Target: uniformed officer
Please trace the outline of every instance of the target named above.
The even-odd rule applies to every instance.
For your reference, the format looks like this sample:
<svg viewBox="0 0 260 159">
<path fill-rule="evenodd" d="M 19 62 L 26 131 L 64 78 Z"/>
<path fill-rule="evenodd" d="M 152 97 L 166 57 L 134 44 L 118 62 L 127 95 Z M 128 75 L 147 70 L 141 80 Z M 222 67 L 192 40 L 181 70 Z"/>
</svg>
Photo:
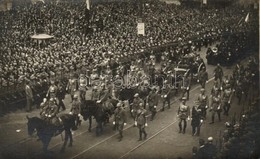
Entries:
<svg viewBox="0 0 260 159">
<path fill-rule="evenodd" d="M 153 120 L 155 116 L 157 111 L 156 110 L 156 109 L 158 105 L 159 98 L 157 92 L 156 93 L 156 89 L 157 88 L 153 87 L 151 92 L 149 94 L 147 98 L 147 103 L 149 107 L 149 111 L 150 110 L 152 115 L 151 116 L 151 120 L 150 118 L 151 122 Z"/>
<path fill-rule="evenodd" d="M 214 81 L 214 85 L 212 89 L 211 90 L 211 96 L 215 96 L 216 94 L 220 94 L 221 92 L 220 86 L 219 85 L 217 81 Z"/>
<path fill-rule="evenodd" d="M 208 97 L 205 93 L 205 89 L 203 88 L 200 90 L 201 92 L 198 97 L 199 107 L 200 110 L 201 108 L 201 113 L 205 120 L 206 118 L 206 113 L 209 105 L 209 101 Z"/>
<path fill-rule="evenodd" d="M 62 83 L 61 80 L 58 84 L 57 89 L 58 87 L 57 92 L 58 106 L 58 112 L 62 106 L 63 111 L 64 110 L 66 109 L 65 106 L 65 105 L 63 101 L 65 99 L 66 91 L 65 93 L 65 88 Z"/>
<path fill-rule="evenodd" d="M 183 132 L 182 133 L 184 134 L 186 129 L 187 123 L 187 118 L 189 121 L 190 117 L 190 110 L 189 106 L 186 105 L 186 99 L 187 98 L 183 97 L 178 110 L 177 116 L 179 119 L 179 133 Z M 183 125 L 182 127 L 182 123 L 183 121 Z"/>
<path fill-rule="evenodd" d="M 213 74 L 214 74 L 214 79 L 215 81 L 219 80 L 220 83 L 222 83 L 222 79 L 224 74 L 223 75 L 223 70 L 218 62 L 216 69 L 215 67 Z"/>
<path fill-rule="evenodd" d="M 72 104 L 70 112 L 70 114 L 74 115 L 76 118 L 76 125 L 77 127 L 80 126 L 81 122 L 80 117 L 81 108 L 81 104 L 78 98 L 78 96 L 76 93 L 73 98 Z"/>
<path fill-rule="evenodd" d="M 231 89 L 230 85 L 227 85 L 223 93 L 222 98 L 223 103 L 221 104 L 223 104 L 223 108 L 224 112 L 223 114 L 228 116 L 229 111 L 231 104 L 231 100 L 233 95 L 233 91 Z"/>
<path fill-rule="evenodd" d="M 117 107 L 114 114 L 114 118 L 113 125 L 115 125 L 115 129 L 119 131 L 119 141 L 121 141 L 123 137 L 123 128 L 126 124 L 127 120 L 126 112 L 125 111 L 122 107 L 122 103 L 121 105 L 120 101 L 117 105 Z"/>
<path fill-rule="evenodd" d="M 171 93 L 171 89 L 169 85 L 167 84 L 167 80 L 166 82 L 165 80 L 164 85 L 161 90 L 161 97 L 163 100 L 163 105 L 161 111 L 164 111 L 165 105 L 167 101 L 168 107 L 169 110 L 170 108 L 170 102 L 171 96 L 170 98 Z"/>
<path fill-rule="evenodd" d="M 208 141 L 205 145 L 204 150 L 204 154 L 203 156 L 207 159 L 211 159 L 215 158 L 217 153 L 217 149 L 215 145 L 213 145 L 213 137 L 208 137 Z"/>
<path fill-rule="evenodd" d="M 221 119 L 220 114 L 222 110 L 221 105 L 221 95 L 220 97 L 219 93 L 217 93 L 213 95 L 212 98 L 211 106 L 210 110 L 212 114 L 212 121 L 209 123 L 212 124 L 214 123 L 215 115 L 217 113 L 219 121 L 221 121 Z"/>
<path fill-rule="evenodd" d="M 56 100 L 58 89 L 58 87 L 56 86 L 54 81 L 51 81 L 51 84 L 47 92 L 46 97 L 50 99 L 50 98 L 54 98 Z"/>
<path fill-rule="evenodd" d="M 106 87 L 104 83 L 103 84 L 102 82 L 101 87 L 99 98 L 100 103 L 102 103 L 102 106 L 105 108 L 107 108 L 107 101 L 109 94 L 108 88 L 107 90 Z"/>
<path fill-rule="evenodd" d="M 183 98 L 186 93 L 186 96 L 187 94 L 186 99 L 189 100 L 189 94 L 190 90 L 191 78 L 188 74 L 185 74 L 183 78 L 183 86 L 181 87 L 183 92 L 182 95 Z"/>
<path fill-rule="evenodd" d="M 47 107 L 45 115 L 47 118 L 46 118 L 48 123 L 56 126 L 59 126 L 60 124 L 59 120 L 57 116 L 58 111 L 58 107 L 56 102 L 54 98 L 50 98 L 48 105 L 48 109 Z"/>
<path fill-rule="evenodd" d="M 71 96 L 71 101 L 72 99 L 71 103 L 73 101 L 73 97 L 75 93 L 76 92 L 78 87 L 77 80 L 75 76 L 74 76 L 70 78 L 67 85 L 66 90 L 67 91 L 69 92 Z"/>
<path fill-rule="evenodd" d="M 226 87 L 230 85 L 230 81 L 229 80 L 228 75 L 224 77 L 221 87 L 220 86 L 221 91 L 223 91 L 227 88 Z"/>
<path fill-rule="evenodd" d="M 141 109 L 137 110 L 137 115 L 135 119 L 135 126 L 137 126 L 139 130 L 139 140 L 137 141 L 141 141 L 142 139 L 142 134 L 144 134 L 144 140 L 146 139 L 147 135 L 146 130 L 145 132 L 145 127 L 148 126 L 147 123 L 147 112 L 144 108 L 142 103 L 140 103 L 140 108 Z"/>
<path fill-rule="evenodd" d="M 96 101 L 98 101 L 100 98 L 100 93 L 98 91 L 97 86 L 94 86 L 92 90 L 91 99 L 91 100 Z"/>
<path fill-rule="evenodd" d="M 201 69 L 203 70 L 198 73 L 198 78 L 197 82 L 199 82 L 201 84 L 202 88 L 205 88 L 205 85 L 208 80 L 208 73 L 206 72 L 206 68 L 204 67 Z"/>
<path fill-rule="evenodd" d="M 41 104 L 40 105 L 40 115 L 41 119 L 45 120 L 46 118 L 46 116 L 45 115 L 48 107 L 48 103 L 47 98 L 44 98 Z"/>
<path fill-rule="evenodd" d="M 85 100 L 85 98 L 87 87 L 87 81 L 85 76 L 83 75 L 85 74 L 80 74 L 79 85 L 79 90 L 80 100 Z"/>
<path fill-rule="evenodd" d="M 131 112 L 133 116 L 134 120 L 135 119 L 137 114 L 137 110 L 141 109 L 140 108 L 140 103 L 144 104 L 144 101 L 140 98 L 138 93 L 137 92 L 134 96 L 134 100 L 133 100 Z"/>
</svg>

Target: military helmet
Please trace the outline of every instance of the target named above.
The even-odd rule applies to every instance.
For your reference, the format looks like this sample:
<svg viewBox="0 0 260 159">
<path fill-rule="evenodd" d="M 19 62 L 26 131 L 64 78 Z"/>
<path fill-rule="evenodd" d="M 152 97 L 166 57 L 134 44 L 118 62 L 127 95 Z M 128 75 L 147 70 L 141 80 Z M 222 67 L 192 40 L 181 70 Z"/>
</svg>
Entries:
<svg viewBox="0 0 260 159">
<path fill-rule="evenodd" d="M 79 98 L 78 97 L 78 95 L 76 94 L 72 97 L 75 99 Z"/>
<path fill-rule="evenodd" d="M 139 97 L 139 94 L 137 93 L 133 96 L 135 97 Z"/>
</svg>

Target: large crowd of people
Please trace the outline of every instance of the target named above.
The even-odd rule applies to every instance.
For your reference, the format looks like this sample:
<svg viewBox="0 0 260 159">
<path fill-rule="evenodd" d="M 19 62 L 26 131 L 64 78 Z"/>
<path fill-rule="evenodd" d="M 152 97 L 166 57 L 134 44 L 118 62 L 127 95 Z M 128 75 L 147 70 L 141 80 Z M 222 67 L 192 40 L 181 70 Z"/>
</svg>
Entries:
<svg viewBox="0 0 260 159">
<path fill-rule="evenodd" d="M 171 59 L 171 63 L 178 61 L 186 54 L 211 44 L 222 37 L 224 33 L 251 32 L 257 30 L 255 24 L 257 20 L 254 16 L 250 19 L 252 22 L 238 27 L 237 25 L 242 18 L 246 16 L 247 12 L 239 8 L 205 9 L 171 5 L 161 2 L 153 2 L 147 1 L 142 4 L 131 2 L 121 2 L 93 5 L 91 10 L 87 10 L 85 4 L 73 3 L 57 3 L 51 2 L 39 3 L 27 6 L 19 6 L 8 12 L 1 12 L 0 16 L 2 25 L 0 30 L 1 32 L 1 63 L 0 71 L 1 73 L 0 84 L 5 96 L 7 91 L 13 93 L 23 87 L 26 80 L 30 80 L 33 86 L 38 85 L 47 85 L 50 78 L 56 77 L 60 78 L 71 73 L 82 73 L 91 75 L 96 73 L 100 76 L 109 65 L 111 69 L 126 67 L 125 63 L 136 57 L 146 57 L 149 61 L 151 56 L 143 56 L 146 55 L 154 55 L 160 58 L 164 55 L 164 59 Z M 56 38 L 39 42 L 32 41 L 31 36 L 40 33 L 46 33 L 54 36 Z M 137 35 L 137 21 L 141 21 L 145 23 L 145 36 Z M 163 46 L 174 46 L 164 52 L 158 49 L 154 51 L 148 48 L 159 48 Z M 114 77 L 117 72 L 113 72 Z M 45 89 L 40 89 L 47 91 L 46 86 Z"/>
</svg>

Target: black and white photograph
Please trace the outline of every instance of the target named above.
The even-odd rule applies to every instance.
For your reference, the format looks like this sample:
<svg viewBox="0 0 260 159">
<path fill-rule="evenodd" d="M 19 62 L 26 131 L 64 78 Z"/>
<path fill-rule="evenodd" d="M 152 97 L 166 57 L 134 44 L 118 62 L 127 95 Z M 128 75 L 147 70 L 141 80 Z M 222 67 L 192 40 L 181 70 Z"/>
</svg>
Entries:
<svg viewBox="0 0 260 159">
<path fill-rule="evenodd" d="M 260 120 L 259 37 L 259 0 L 0 0 L 0 159 L 260 159 Z"/>
</svg>

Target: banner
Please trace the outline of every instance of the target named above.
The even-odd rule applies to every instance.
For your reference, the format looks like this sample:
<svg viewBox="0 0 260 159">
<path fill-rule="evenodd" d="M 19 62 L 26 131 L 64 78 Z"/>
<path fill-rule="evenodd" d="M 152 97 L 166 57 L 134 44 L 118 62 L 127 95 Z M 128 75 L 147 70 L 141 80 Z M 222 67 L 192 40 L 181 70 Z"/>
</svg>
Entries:
<svg viewBox="0 0 260 159">
<path fill-rule="evenodd" d="M 90 0 L 86 0 L 86 6 L 89 11 L 90 9 Z"/>
<path fill-rule="evenodd" d="M 145 27 L 144 23 L 138 23 L 137 28 L 137 34 L 140 34 L 145 35 Z"/>
<path fill-rule="evenodd" d="M 203 4 L 207 4 L 207 0 L 203 0 Z"/>
</svg>

